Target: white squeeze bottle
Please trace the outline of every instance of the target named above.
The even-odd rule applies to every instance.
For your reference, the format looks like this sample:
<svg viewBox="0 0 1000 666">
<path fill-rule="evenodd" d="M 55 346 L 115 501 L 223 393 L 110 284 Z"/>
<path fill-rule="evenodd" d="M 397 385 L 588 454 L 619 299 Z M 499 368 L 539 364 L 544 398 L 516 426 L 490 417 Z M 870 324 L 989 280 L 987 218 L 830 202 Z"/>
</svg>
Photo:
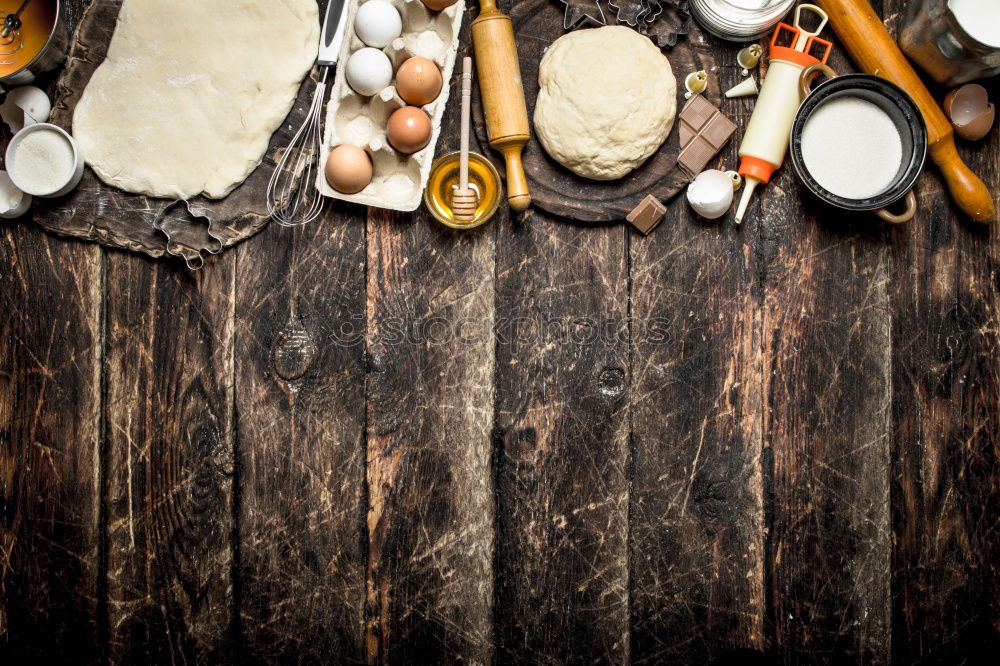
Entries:
<svg viewBox="0 0 1000 666">
<path fill-rule="evenodd" d="M 767 183 L 775 170 L 781 166 L 788 149 L 793 121 L 801 101 L 800 78 L 804 69 L 813 64 L 826 62 L 832 46 L 830 42 L 816 37 L 827 23 L 828 16 L 820 8 L 809 4 L 802 4 L 795 10 L 794 27 L 779 22 L 771 40 L 768 68 L 756 103 L 738 152 L 741 158 L 739 172 L 745 179 L 745 187 L 735 217 L 737 223 L 741 222 L 755 188 L 760 183 Z M 821 20 L 815 32 L 805 32 L 800 25 L 800 16 L 803 9 L 814 12 Z"/>
</svg>

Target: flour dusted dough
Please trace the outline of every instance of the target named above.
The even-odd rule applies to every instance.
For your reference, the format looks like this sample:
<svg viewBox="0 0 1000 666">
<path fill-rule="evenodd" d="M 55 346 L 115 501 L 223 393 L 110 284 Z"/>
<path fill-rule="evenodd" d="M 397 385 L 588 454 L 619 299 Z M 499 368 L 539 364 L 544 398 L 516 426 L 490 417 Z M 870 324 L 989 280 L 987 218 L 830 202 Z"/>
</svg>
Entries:
<svg viewBox="0 0 1000 666">
<path fill-rule="evenodd" d="M 95 72 L 74 112 L 73 132 L 88 163 L 105 183 L 128 191 L 160 197 L 187 199 L 202 193 L 211 198 L 222 198 L 242 182 L 259 163 L 274 131 L 292 108 L 300 82 L 315 62 L 320 37 L 317 0 L 124 0 L 106 59 Z"/>
<path fill-rule="evenodd" d="M 535 130 L 544 149 L 556 160 L 580 176 L 600 180 L 611 180 L 623 177 L 642 164 L 665 140 L 674 122 L 676 109 L 676 83 L 668 60 L 648 38 L 622 25 L 570 32 L 552 43 L 541 62 L 539 74 L 540 89 L 534 113 Z"/>
</svg>

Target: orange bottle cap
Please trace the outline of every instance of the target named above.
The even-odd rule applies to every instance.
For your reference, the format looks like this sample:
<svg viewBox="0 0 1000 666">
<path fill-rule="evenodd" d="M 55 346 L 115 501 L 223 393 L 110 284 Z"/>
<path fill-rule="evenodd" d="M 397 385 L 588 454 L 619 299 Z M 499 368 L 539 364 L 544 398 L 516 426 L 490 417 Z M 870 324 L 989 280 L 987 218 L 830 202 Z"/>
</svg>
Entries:
<svg viewBox="0 0 1000 666">
<path fill-rule="evenodd" d="M 767 183 L 777 167 L 769 162 L 762 159 L 750 156 L 743 156 L 740 165 L 738 172 L 742 176 L 754 178 L 762 183 Z"/>
</svg>

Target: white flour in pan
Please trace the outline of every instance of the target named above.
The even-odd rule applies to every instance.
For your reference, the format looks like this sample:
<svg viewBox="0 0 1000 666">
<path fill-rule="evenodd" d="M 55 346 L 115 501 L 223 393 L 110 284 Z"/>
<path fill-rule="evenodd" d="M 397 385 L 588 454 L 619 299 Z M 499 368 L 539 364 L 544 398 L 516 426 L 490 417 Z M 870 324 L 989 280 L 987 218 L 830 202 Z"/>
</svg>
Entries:
<svg viewBox="0 0 1000 666">
<path fill-rule="evenodd" d="M 858 200 L 870 198 L 885 191 L 895 179 L 902 161 L 902 139 L 891 117 L 876 104 L 857 97 L 845 96 L 829 100 L 814 110 L 803 128 L 801 143 L 803 160 L 808 171 L 821 186 L 830 192 L 844 198 Z"/>
</svg>

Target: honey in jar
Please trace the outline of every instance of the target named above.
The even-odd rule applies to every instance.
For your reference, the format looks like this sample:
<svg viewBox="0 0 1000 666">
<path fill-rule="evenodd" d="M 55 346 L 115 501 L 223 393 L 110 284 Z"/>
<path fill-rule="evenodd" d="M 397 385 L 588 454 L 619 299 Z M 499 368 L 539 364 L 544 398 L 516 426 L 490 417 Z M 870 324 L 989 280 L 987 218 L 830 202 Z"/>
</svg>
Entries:
<svg viewBox="0 0 1000 666">
<path fill-rule="evenodd" d="M 495 214 L 502 197 L 502 187 L 499 173 L 493 164 L 484 156 L 474 153 L 469 153 L 469 186 L 478 193 L 478 202 L 473 219 L 469 221 L 456 220 L 451 208 L 452 193 L 458 185 L 460 165 L 459 151 L 440 156 L 433 164 L 424 195 L 424 202 L 433 217 L 443 224 L 456 229 L 468 229 L 480 226 L 486 222 Z"/>
</svg>

